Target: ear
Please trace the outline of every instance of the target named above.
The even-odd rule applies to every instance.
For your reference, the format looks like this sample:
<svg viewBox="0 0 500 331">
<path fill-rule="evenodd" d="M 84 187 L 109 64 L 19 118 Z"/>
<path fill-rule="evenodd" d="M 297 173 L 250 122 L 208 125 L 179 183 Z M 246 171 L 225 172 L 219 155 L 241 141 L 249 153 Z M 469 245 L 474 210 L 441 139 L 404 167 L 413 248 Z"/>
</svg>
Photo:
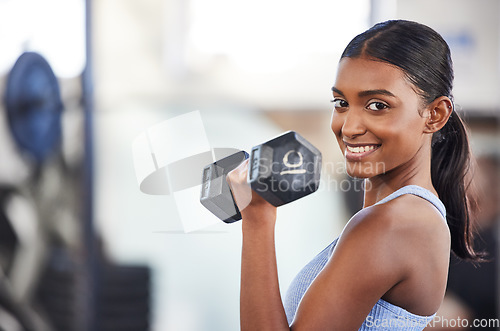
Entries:
<svg viewBox="0 0 500 331">
<path fill-rule="evenodd" d="M 427 117 L 424 133 L 433 133 L 439 131 L 447 122 L 453 110 L 453 103 L 448 97 L 442 96 L 437 98 L 432 102 L 428 106 L 426 109 Z"/>
</svg>

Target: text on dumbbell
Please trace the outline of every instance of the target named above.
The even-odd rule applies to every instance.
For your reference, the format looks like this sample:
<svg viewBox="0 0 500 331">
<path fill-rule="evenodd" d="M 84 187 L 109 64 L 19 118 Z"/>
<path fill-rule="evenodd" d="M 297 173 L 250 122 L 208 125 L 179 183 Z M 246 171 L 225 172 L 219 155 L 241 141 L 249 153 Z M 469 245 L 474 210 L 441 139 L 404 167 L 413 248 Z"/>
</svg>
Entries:
<svg viewBox="0 0 500 331">
<path fill-rule="evenodd" d="M 289 169 L 292 168 L 297 168 L 303 165 L 303 157 L 302 155 L 299 151 L 291 150 L 284 155 L 283 160 L 283 164 L 289 168 L 284 170 L 280 172 L 280 175 L 289 174 L 302 174 L 306 172 L 306 169 Z M 299 158 L 298 162 L 294 163 L 290 163 L 289 157 L 293 154 L 291 153 L 295 153 Z"/>
</svg>

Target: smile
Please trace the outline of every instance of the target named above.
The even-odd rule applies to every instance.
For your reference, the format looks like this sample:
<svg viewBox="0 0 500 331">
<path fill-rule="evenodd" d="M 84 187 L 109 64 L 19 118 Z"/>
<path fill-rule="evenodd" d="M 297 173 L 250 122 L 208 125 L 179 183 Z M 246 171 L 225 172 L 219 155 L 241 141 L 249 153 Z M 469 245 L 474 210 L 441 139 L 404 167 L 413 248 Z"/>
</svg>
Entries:
<svg viewBox="0 0 500 331">
<path fill-rule="evenodd" d="M 363 158 L 371 154 L 377 150 L 380 146 L 381 145 L 376 145 L 372 144 L 368 145 L 358 145 L 354 146 L 352 145 L 348 145 L 346 142 L 345 156 L 348 161 L 359 161 Z"/>
<path fill-rule="evenodd" d="M 359 147 L 346 146 L 348 151 L 354 153 L 362 153 L 370 151 L 375 149 L 375 147 L 374 145 L 370 145 L 368 146 L 357 146 Z"/>
</svg>

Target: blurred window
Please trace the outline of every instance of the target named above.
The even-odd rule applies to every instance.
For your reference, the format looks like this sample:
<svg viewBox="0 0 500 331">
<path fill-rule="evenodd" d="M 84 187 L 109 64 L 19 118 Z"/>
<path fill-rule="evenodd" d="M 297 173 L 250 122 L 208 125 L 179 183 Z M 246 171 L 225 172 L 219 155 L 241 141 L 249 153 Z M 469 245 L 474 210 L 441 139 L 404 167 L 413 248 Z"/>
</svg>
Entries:
<svg viewBox="0 0 500 331">
<path fill-rule="evenodd" d="M 232 0 L 191 0 L 189 10 L 189 44 L 193 50 L 205 55 L 221 55 L 226 57 L 244 70 L 258 70 L 262 72 L 285 70 L 305 60 L 312 54 L 339 54 L 353 36 L 367 27 L 370 7 L 369 0 L 342 1 L 322 0 L 303 1 L 275 0 L 236 1 Z"/>
<path fill-rule="evenodd" d="M 5 74 L 10 70 L 19 56 L 26 51 L 38 52 L 45 57 L 58 77 L 69 78 L 79 76 L 83 71 L 85 64 L 85 0 L 0 0 L 0 44 L 2 48 L 0 55 L 0 74 Z"/>
</svg>

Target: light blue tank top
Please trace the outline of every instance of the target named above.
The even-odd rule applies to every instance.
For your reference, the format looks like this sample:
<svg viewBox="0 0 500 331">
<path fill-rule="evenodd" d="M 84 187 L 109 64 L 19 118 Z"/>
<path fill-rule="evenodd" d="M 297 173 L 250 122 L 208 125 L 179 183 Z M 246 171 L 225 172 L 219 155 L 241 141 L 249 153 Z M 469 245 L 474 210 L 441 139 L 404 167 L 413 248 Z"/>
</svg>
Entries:
<svg viewBox="0 0 500 331">
<path fill-rule="evenodd" d="M 392 304 L 380 298 L 366 318 L 359 330 L 367 331 L 380 330 L 397 330 L 412 331 L 423 330 L 428 323 L 434 318 L 435 314 L 428 316 L 422 316 L 414 314 L 398 306 Z M 294 318 L 298 305 L 304 294 L 312 282 L 324 267 L 329 259 L 338 240 L 337 238 L 311 261 L 299 272 L 290 285 L 285 297 L 284 305 L 288 323 L 291 324 Z M 446 212 L 444 204 L 431 192 L 419 186 L 413 185 L 409 185 L 397 190 L 375 204 L 382 204 L 405 194 L 412 194 L 424 198 L 434 205 L 446 220 Z"/>
</svg>

